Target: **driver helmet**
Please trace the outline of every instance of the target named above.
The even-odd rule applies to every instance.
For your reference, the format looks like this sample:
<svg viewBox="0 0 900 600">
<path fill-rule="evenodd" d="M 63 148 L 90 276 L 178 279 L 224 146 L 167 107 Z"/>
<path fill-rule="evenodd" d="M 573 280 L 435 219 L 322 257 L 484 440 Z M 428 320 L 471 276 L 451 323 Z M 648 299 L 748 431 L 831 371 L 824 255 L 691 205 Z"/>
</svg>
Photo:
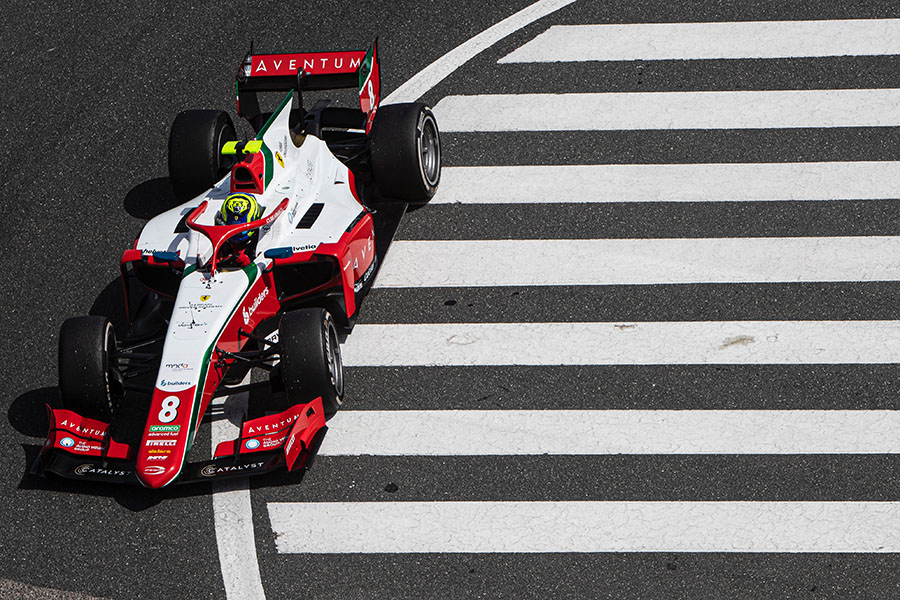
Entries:
<svg viewBox="0 0 900 600">
<path fill-rule="evenodd" d="M 215 221 L 216 225 L 226 225 L 243 224 L 258 219 L 262 216 L 261 207 L 253 195 L 245 193 L 235 193 L 228 196 L 223 204 L 220 212 L 216 214 Z M 228 241 L 232 244 L 244 244 L 250 241 L 256 234 L 255 229 L 234 235 Z"/>
</svg>

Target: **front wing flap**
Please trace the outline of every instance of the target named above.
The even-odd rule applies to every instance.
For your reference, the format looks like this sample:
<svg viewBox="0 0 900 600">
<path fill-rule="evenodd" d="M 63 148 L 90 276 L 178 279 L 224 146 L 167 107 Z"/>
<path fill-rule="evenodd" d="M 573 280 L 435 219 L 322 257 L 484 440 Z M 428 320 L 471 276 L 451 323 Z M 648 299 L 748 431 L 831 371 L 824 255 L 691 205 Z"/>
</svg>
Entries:
<svg viewBox="0 0 900 600">
<path fill-rule="evenodd" d="M 184 466 L 175 483 L 188 483 L 263 474 L 285 468 L 290 472 L 304 471 L 310 467 L 327 430 L 321 399 L 317 399 L 309 403 L 296 405 L 280 413 L 246 421 L 241 425 L 241 434 L 237 439 L 220 443 L 217 447 L 213 459 L 189 463 Z M 134 450 L 131 446 L 117 442 L 109 435 L 109 425 L 100 421 L 88 419 L 68 410 L 53 410 L 48 406 L 50 429 L 47 440 L 31 470 L 32 475 L 43 476 L 51 474 L 70 479 L 113 483 L 140 484 L 135 469 Z"/>
</svg>

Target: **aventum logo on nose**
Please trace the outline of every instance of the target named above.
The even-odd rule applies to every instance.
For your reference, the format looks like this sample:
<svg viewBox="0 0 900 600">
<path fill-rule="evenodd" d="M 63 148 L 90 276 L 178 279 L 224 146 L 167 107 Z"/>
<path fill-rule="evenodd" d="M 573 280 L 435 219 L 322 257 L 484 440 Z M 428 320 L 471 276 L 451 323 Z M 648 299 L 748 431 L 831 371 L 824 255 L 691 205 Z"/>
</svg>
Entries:
<svg viewBox="0 0 900 600">
<path fill-rule="evenodd" d="M 249 307 L 245 307 L 242 309 L 242 313 L 245 325 L 249 323 L 250 319 L 259 306 L 269 293 L 269 289 L 267 287 L 262 290 Z"/>
</svg>

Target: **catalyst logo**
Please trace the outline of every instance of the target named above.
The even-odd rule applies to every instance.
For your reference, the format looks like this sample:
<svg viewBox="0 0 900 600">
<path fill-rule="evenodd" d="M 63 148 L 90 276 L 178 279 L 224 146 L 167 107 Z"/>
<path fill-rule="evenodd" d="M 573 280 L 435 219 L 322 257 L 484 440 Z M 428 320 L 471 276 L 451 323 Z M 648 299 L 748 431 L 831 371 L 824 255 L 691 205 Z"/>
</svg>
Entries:
<svg viewBox="0 0 900 600">
<path fill-rule="evenodd" d="M 122 477 L 127 475 L 128 471 L 104 469 L 97 467 L 93 464 L 82 464 L 74 469 L 74 473 L 79 476 L 94 475 L 105 475 L 109 476 Z"/>
<path fill-rule="evenodd" d="M 200 472 L 201 475 L 207 477 L 212 477 L 223 474 L 229 473 L 240 472 L 259 468 L 263 466 L 265 462 L 257 462 L 243 465 L 220 466 L 212 465 L 208 465 L 202 468 Z"/>
<path fill-rule="evenodd" d="M 249 323 L 250 319 L 264 299 L 268 296 L 269 291 L 268 287 L 263 288 L 263 289 L 249 306 L 242 309 L 242 313 L 245 325 Z"/>
</svg>

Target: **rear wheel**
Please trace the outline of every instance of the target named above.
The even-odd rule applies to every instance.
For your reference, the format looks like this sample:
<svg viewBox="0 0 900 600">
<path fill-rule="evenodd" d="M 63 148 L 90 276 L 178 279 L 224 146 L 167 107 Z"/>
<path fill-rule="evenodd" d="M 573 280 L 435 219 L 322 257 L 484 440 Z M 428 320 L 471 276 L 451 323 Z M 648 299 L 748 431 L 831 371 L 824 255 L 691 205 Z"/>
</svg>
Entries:
<svg viewBox="0 0 900 600">
<path fill-rule="evenodd" d="M 123 394 L 122 379 L 115 360 L 116 340 L 112 325 L 107 318 L 100 316 L 87 316 L 67 319 L 62 325 L 59 341 L 59 386 L 63 408 L 73 411 L 85 417 L 108 421 L 118 406 Z"/>
<path fill-rule="evenodd" d="M 370 135 L 370 150 L 372 170 L 377 188 L 386 199 L 403 201 L 415 205 L 426 204 L 436 192 L 440 180 L 441 164 L 440 140 L 436 120 L 431 110 L 424 103 L 405 103 L 381 106 L 376 112 Z"/>
<path fill-rule="evenodd" d="M 340 346 L 333 318 L 325 309 L 312 308 L 286 312 L 282 319 L 279 332 L 280 354 L 280 368 L 276 370 L 283 386 L 286 404 L 285 408 L 321 397 L 326 418 L 333 416 L 341 406 L 343 394 L 343 379 Z"/>
<path fill-rule="evenodd" d="M 187 110 L 177 114 L 170 131 L 168 151 L 168 158 L 170 178 L 174 185 L 192 194 L 200 193 L 210 188 L 222 178 L 234 164 L 234 158 L 221 155 L 222 148 L 226 142 L 237 140 L 235 128 L 228 114 L 224 111 L 210 110 Z"/>
</svg>

